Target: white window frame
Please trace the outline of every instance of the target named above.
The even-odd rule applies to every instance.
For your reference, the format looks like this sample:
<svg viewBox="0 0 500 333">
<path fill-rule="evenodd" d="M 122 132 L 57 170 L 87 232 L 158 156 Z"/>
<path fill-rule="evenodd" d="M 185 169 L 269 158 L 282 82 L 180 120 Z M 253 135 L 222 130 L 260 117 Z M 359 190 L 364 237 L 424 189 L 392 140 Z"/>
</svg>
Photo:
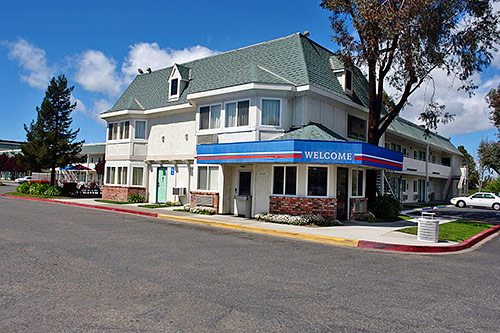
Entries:
<svg viewBox="0 0 500 333">
<path fill-rule="evenodd" d="M 134 119 L 134 133 L 133 137 L 134 141 L 146 141 L 147 139 L 147 134 L 148 124 L 147 120 L 143 119 Z M 137 127 L 136 124 L 138 122 L 144 122 L 145 124 L 144 134 L 144 138 L 136 138 L 136 131 Z"/>
<path fill-rule="evenodd" d="M 202 165 L 197 165 L 196 172 L 196 180 L 195 178 L 196 184 L 196 189 L 197 191 L 210 192 L 219 192 L 220 190 L 220 166 L 215 164 L 200 164 Z M 209 189 L 210 181 L 210 167 L 216 167 L 217 169 L 217 190 Z M 198 185 L 199 185 L 199 169 L 201 168 L 207 168 L 207 172 L 206 189 L 200 189 Z"/>
<path fill-rule="evenodd" d="M 179 77 L 171 77 L 169 81 L 169 88 L 168 86 L 169 92 L 169 99 L 178 99 L 180 94 L 180 83 L 181 81 Z M 175 80 L 177 80 L 177 93 L 175 94 L 171 94 L 172 84 L 172 82 Z"/>
<path fill-rule="evenodd" d="M 224 108 L 222 113 L 221 111 L 221 117 L 223 117 L 223 120 L 222 118 L 220 123 L 224 125 L 220 127 L 227 128 L 246 128 L 250 126 L 250 113 L 251 103 L 250 99 L 242 99 L 238 100 L 232 100 L 224 102 Z M 238 125 L 239 110 L 238 106 L 238 102 L 246 102 L 244 101 L 248 101 L 249 106 L 248 111 L 248 124 L 246 125 Z M 227 109 L 226 105 L 232 103 L 236 103 L 236 125 L 234 126 L 228 126 L 226 122 L 226 115 Z"/>
<path fill-rule="evenodd" d="M 223 126 L 224 119 L 225 115 L 223 115 L 223 103 L 212 103 L 214 104 L 201 105 L 199 106 L 198 111 L 198 125 L 197 127 L 199 131 L 208 131 L 212 130 L 212 131 L 216 130 L 220 130 Z M 212 107 L 218 105 L 221 107 L 220 116 L 220 126 L 218 127 L 211 128 L 211 121 Z M 204 129 L 201 129 L 201 108 L 203 108 L 204 107 L 209 107 L 208 119 L 209 121 L 208 128 Z"/>
<path fill-rule="evenodd" d="M 347 139 L 357 140 L 360 142 L 366 142 L 368 138 L 368 121 L 365 119 L 356 115 L 348 113 L 346 119 L 346 135 Z M 364 140 L 361 140 L 350 137 L 349 134 L 348 130 L 349 128 L 349 116 L 362 120 L 365 122 L 364 135 Z"/>
<path fill-rule="evenodd" d="M 106 139 L 109 143 L 111 141 L 114 142 L 124 142 L 129 141 L 131 137 L 131 133 L 130 129 L 131 123 L 130 119 L 125 119 L 127 120 L 122 120 L 118 121 L 108 122 L 107 127 Z M 123 137 L 125 133 L 125 123 L 127 122 L 129 123 L 128 134 L 128 138 L 122 137 L 121 139 L 120 137 L 123 133 Z M 113 125 L 112 136 L 111 140 L 109 137 L 109 125 Z M 115 127 L 116 129 L 116 138 L 114 137 L 115 131 Z M 123 127 L 123 131 L 122 133 L 122 129 Z"/>
<path fill-rule="evenodd" d="M 350 183 L 349 181 L 351 191 L 350 192 L 351 195 L 349 196 L 352 198 L 363 198 L 365 197 L 366 179 L 366 173 L 364 169 L 360 168 L 353 168 L 352 170 L 351 168 Z M 361 195 L 353 195 L 353 186 L 354 172 L 359 173 L 357 172 L 362 171 L 363 176 L 362 177 L 363 184 L 362 185 L 362 191 Z M 359 182 L 359 177 L 358 180 Z"/>
<path fill-rule="evenodd" d="M 106 166 L 105 175 L 104 180 L 106 185 L 117 185 L 116 183 L 117 167 L 115 166 Z M 114 169 L 113 173 L 113 177 L 111 180 L 110 173 L 111 169 Z M 109 181 L 108 183 L 108 179 L 109 177 Z"/>
<path fill-rule="evenodd" d="M 352 95 L 353 93 L 353 78 L 354 74 L 352 70 L 348 69 L 346 69 L 345 68 L 343 77 L 344 79 L 344 89 L 346 94 Z M 347 86 L 347 72 L 350 72 L 351 79 L 350 86 L 351 84 L 351 89 L 348 89 Z"/>
<path fill-rule="evenodd" d="M 272 165 L 272 174 L 271 189 L 270 191 L 271 195 L 275 196 L 290 197 L 297 197 L 298 195 L 299 172 L 299 168 L 297 164 L 278 164 L 276 165 Z M 295 167 L 296 169 L 295 190 L 295 194 L 293 195 L 289 194 L 285 194 L 286 184 L 286 167 Z M 275 194 L 274 191 L 274 183 L 275 177 L 274 168 L 277 167 L 284 167 L 284 173 L 283 194 Z"/>
<path fill-rule="evenodd" d="M 306 183 L 306 187 L 305 191 L 306 197 L 315 198 L 327 198 L 329 197 L 330 185 L 330 166 L 326 165 L 307 165 L 305 179 Z M 309 168 L 313 168 L 311 167 L 316 167 L 316 168 L 320 167 L 328 169 L 327 170 L 327 181 L 326 194 L 325 196 L 311 195 L 308 194 L 309 178 L 308 176 L 309 172 Z"/>
<path fill-rule="evenodd" d="M 283 123 L 283 103 L 282 98 L 265 97 L 261 97 L 260 100 L 260 126 L 264 127 L 273 128 L 281 128 Z M 263 100 L 275 100 L 279 101 L 280 105 L 280 108 L 279 113 L 280 111 L 279 120 L 279 125 L 266 125 L 262 123 L 263 117 L 263 109 L 262 104 L 263 106 Z"/>
<path fill-rule="evenodd" d="M 135 187 L 145 187 L 144 183 L 146 182 L 144 181 L 145 175 L 145 168 L 146 167 L 142 166 L 131 165 L 130 168 L 131 169 L 130 176 L 130 186 Z M 142 169 L 142 175 L 141 184 L 134 184 L 134 169 Z"/>
</svg>

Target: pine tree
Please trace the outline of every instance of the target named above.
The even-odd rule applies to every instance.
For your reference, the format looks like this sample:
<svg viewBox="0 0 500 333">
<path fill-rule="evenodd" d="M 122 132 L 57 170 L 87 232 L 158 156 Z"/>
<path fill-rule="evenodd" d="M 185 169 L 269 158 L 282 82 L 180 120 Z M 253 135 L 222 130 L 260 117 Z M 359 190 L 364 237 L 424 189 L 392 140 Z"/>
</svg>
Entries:
<svg viewBox="0 0 500 333">
<path fill-rule="evenodd" d="M 79 131 L 79 129 L 75 131 L 71 130 L 71 122 L 72 124 L 71 112 L 76 108 L 76 103 L 71 103 L 71 93 L 75 86 L 68 87 L 68 82 L 64 75 L 60 75 L 57 79 L 53 76 L 46 91 L 45 96 L 40 107 L 36 107 L 37 115 L 37 120 L 31 122 L 30 126 L 24 125 L 26 133 L 26 143 L 21 145 L 22 154 L 21 163 L 30 169 L 38 171 L 42 169 L 47 168 L 51 170 L 51 177 L 50 184 L 55 185 L 55 171 L 56 167 L 63 167 L 76 162 L 80 162 L 80 156 L 81 148 L 84 141 L 75 141 Z"/>
</svg>

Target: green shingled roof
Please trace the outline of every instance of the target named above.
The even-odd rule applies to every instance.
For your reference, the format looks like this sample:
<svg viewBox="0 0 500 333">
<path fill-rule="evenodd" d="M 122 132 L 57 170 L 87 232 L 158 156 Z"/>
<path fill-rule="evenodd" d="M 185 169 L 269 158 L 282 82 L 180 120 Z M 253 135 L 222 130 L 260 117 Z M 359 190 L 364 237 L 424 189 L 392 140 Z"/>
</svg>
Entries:
<svg viewBox="0 0 500 333">
<path fill-rule="evenodd" d="M 168 102 L 168 80 L 172 67 L 165 68 L 137 76 L 111 109 L 107 112 L 122 110 L 141 110 L 137 101 L 146 109 L 151 109 L 186 103 L 188 94 L 228 87 L 249 83 L 292 84 L 296 86 L 311 85 L 324 89 L 346 99 L 365 105 L 364 100 L 359 97 L 365 95 L 364 90 L 357 91 L 365 80 L 361 73 L 356 72 L 353 76 L 354 89 L 355 93 L 353 97 L 346 95 L 331 69 L 329 60 L 334 54 L 302 35 L 297 33 L 289 36 L 226 52 L 178 65 L 179 70 L 183 78 L 188 77 L 191 69 L 191 79 L 178 100 Z M 343 67 L 339 61 L 335 59 L 336 66 Z"/>
<path fill-rule="evenodd" d="M 299 139 L 306 140 L 311 140 L 334 141 L 346 141 L 346 139 L 331 130 L 323 125 L 318 123 L 310 122 L 308 125 L 292 130 L 276 138 L 275 140 Z"/>
<path fill-rule="evenodd" d="M 425 132 L 423 128 L 404 119 L 397 117 L 391 124 L 388 128 L 389 132 L 393 131 L 394 132 L 403 134 L 417 141 L 427 141 L 431 145 L 449 152 L 452 153 L 461 155 L 460 151 L 447 139 L 435 133 L 430 133 L 426 140 L 425 136 Z"/>
</svg>

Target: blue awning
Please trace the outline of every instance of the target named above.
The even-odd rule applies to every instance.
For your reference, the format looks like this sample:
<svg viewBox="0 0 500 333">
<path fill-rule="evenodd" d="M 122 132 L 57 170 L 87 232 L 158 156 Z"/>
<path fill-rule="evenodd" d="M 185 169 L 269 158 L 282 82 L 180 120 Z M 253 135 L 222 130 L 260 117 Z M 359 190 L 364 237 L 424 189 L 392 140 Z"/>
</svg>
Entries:
<svg viewBox="0 0 500 333">
<path fill-rule="evenodd" d="M 291 139 L 284 140 L 259 141 L 198 145 L 196 158 L 198 164 L 257 163 L 305 163 L 355 165 L 398 171 L 402 171 L 403 159 L 404 154 L 362 142 L 338 141 L 324 141 Z"/>
</svg>

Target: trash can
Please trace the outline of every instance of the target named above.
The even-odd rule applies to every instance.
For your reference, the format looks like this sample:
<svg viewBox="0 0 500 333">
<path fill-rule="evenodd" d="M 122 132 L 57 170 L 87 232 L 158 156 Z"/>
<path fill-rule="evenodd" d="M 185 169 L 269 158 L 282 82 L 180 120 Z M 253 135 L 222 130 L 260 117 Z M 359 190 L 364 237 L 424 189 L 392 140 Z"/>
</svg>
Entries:
<svg viewBox="0 0 500 333">
<path fill-rule="evenodd" d="M 422 216 L 418 220 L 418 226 L 417 239 L 421 241 L 431 242 L 438 243 L 439 227 L 439 220 L 434 218 L 435 213 L 430 213 L 422 212 Z"/>
</svg>

